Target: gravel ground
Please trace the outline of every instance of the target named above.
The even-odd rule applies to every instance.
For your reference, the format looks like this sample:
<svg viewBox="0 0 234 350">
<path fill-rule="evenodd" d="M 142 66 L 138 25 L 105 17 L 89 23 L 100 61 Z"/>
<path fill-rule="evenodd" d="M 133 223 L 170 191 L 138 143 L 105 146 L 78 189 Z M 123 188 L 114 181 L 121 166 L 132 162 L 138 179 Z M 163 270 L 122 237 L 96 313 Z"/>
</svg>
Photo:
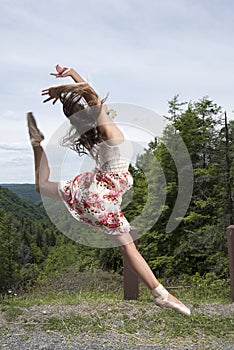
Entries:
<svg viewBox="0 0 234 350">
<path fill-rule="evenodd" d="M 234 350 L 234 340 L 221 338 L 199 334 L 196 339 L 189 337 L 172 339 L 170 345 L 160 345 L 160 333 L 157 343 L 142 333 L 136 334 L 119 334 L 113 330 L 99 334 L 93 335 L 86 333 L 77 335 L 65 334 L 59 332 L 47 331 L 43 331 L 38 323 L 38 319 L 55 316 L 59 316 L 63 317 L 72 312 L 85 313 L 91 312 L 87 303 L 83 303 L 78 306 L 70 305 L 52 305 L 35 306 L 24 309 L 23 313 L 12 322 L 7 322 L 4 317 L 4 313 L 0 314 L 0 349 L 5 350 L 97 350 L 138 350 L 192 350 L 197 349 L 201 350 L 205 349 L 210 350 Z M 234 313 L 234 304 L 229 305 L 211 304 L 206 304 L 196 308 L 196 311 L 206 315 L 217 316 L 233 317 Z M 26 323 L 33 325 L 32 329 L 25 327 Z"/>
<path fill-rule="evenodd" d="M 102 336 L 98 335 L 92 338 L 85 336 L 66 336 L 60 333 L 32 332 L 27 333 L 23 332 L 21 328 L 15 328 L 13 334 L 9 334 L 1 335 L 1 349 L 4 350 L 80 350 L 78 349 L 87 350 L 146 350 L 193 350 L 197 349 L 222 350 L 234 350 L 234 342 L 223 341 L 222 339 L 212 337 L 207 341 L 198 340 L 194 343 L 189 338 L 188 340 L 184 339 L 180 344 L 173 344 L 164 346 L 158 345 L 146 345 L 136 339 L 133 339 L 132 335 L 122 335 L 122 336 L 111 333 L 102 334 Z M 132 345 L 128 345 L 129 341 L 136 344 Z"/>
</svg>

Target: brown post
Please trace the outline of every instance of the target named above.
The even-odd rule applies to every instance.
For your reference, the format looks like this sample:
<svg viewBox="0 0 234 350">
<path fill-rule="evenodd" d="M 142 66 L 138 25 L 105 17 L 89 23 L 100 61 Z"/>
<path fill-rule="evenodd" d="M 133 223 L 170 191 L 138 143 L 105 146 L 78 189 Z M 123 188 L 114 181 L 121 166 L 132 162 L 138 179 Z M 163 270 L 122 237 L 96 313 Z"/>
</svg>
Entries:
<svg viewBox="0 0 234 350">
<path fill-rule="evenodd" d="M 139 295 L 139 287 L 138 278 L 131 270 L 127 262 L 123 257 L 123 270 L 124 290 L 124 299 L 127 300 L 137 300 Z M 137 242 L 135 241 L 136 246 L 137 246 Z"/>
<path fill-rule="evenodd" d="M 234 301 L 234 225 L 230 225 L 227 229 L 227 238 L 228 246 L 229 264 L 230 271 L 231 289 L 231 295 L 233 303 Z"/>
</svg>

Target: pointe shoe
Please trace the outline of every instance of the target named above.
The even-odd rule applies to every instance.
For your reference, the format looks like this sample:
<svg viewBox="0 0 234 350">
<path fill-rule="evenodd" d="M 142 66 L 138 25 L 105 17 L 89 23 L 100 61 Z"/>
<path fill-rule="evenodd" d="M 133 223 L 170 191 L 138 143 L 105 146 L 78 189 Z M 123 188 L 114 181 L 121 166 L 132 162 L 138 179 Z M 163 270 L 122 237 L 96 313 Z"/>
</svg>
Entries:
<svg viewBox="0 0 234 350">
<path fill-rule="evenodd" d="M 30 141 L 33 147 L 39 146 L 42 141 L 44 140 L 44 136 L 38 128 L 34 117 L 32 113 L 30 112 L 28 112 L 27 115 L 28 129 L 29 131 Z"/>
<path fill-rule="evenodd" d="M 160 283 L 159 286 L 156 288 L 152 290 L 152 293 L 155 298 L 155 304 L 160 307 L 164 308 L 169 308 L 173 310 L 177 311 L 177 312 L 187 316 L 190 316 L 191 312 L 189 308 L 188 308 L 181 302 L 175 298 L 173 297 L 175 301 L 171 301 L 169 300 L 170 294 Z"/>
</svg>

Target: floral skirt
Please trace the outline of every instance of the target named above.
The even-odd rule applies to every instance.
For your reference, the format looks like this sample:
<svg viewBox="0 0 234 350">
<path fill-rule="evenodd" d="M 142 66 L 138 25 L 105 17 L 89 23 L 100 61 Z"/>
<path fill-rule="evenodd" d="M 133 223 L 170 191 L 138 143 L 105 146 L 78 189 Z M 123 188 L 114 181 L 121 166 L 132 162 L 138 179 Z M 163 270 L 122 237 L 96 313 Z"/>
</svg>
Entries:
<svg viewBox="0 0 234 350">
<path fill-rule="evenodd" d="M 95 227 L 105 233 L 115 235 L 129 233 L 130 229 L 130 225 L 120 209 L 123 194 L 133 186 L 133 179 L 129 171 L 118 173 L 103 173 L 96 169 L 92 172 L 86 172 L 77 176 L 72 180 L 59 182 L 59 194 L 72 216 L 79 221 Z"/>
</svg>

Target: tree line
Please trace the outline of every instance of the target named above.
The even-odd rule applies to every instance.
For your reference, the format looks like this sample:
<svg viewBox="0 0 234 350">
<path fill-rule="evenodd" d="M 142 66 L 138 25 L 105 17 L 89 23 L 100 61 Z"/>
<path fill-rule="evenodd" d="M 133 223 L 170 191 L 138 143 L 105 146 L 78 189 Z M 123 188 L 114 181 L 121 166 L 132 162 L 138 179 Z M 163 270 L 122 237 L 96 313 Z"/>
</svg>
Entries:
<svg viewBox="0 0 234 350">
<path fill-rule="evenodd" d="M 206 96 L 195 102 L 181 102 L 177 94 L 169 103 L 168 113 L 165 117 L 168 122 L 161 137 L 151 141 L 143 154 L 139 156 L 135 165 L 130 169 L 134 178 L 134 185 L 132 198 L 130 202 L 124 209 L 124 213 L 131 222 L 140 215 L 149 198 L 149 190 L 153 203 L 159 203 L 162 195 L 165 199 L 158 209 L 158 219 L 153 222 L 146 234 L 139 238 L 138 247 L 156 275 L 161 278 L 168 279 L 178 276 L 185 275 L 191 276 L 197 273 L 203 275 L 210 271 L 220 278 L 228 278 L 227 246 L 225 232 L 227 226 L 233 223 L 233 212 L 232 201 L 234 168 L 233 157 L 234 121 L 227 121 L 227 116 L 220 106 Z M 75 243 L 60 233 L 49 220 L 39 207 L 34 214 L 27 216 L 23 213 L 16 212 L 10 203 L 15 202 L 12 198 L 8 200 L 11 195 L 9 190 L 1 201 L 0 218 L 0 293 L 5 293 L 8 289 L 20 287 L 25 289 L 47 278 L 52 274 L 59 273 L 73 264 L 79 264 L 80 270 L 95 268 L 102 268 L 122 273 L 122 263 L 120 254 L 117 248 L 102 249 L 83 246 Z M 179 225 L 171 232 L 166 231 L 167 224 L 174 207 L 179 190 L 178 175 L 178 170 L 173 158 L 165 144 L 170 141 L 173 148 L 177 147 L 175 134 L 182 138 L 188 150 L 193 170 L 193 190 L 187 212 L 180 220 Z M 166 186 L 163 194 L 162 181 L 164 176 Z M 152 217 L 153 204 L 149 211 L 149 218 Z M 151 179 L 153 186 L 149 186 L 147 179 Z M 30 207 L 30 214 L 34 210 Z"/>
<path fill-rule="evenodd" d="M 133 200 L 123 213 L 130 219 L 140 214 L 146 203 L 148 192 L 147 180 L 149 177 L 156 188 L 149 188 L 155 197 L 160 197 L 160 192 L 162 180 L 162 171 L 158 171 L 152 163 L 156 157 L 166 179 L 166 199 L 162 206 L 160 216 L 156 223 L 139 240 L 138 245 L 139 249 L 158 277 L 169 278 L 183 274 L 191 276 L 196 273 L 203 274 L 210 272 L 221 278 L 227 278 L 229 274 L 226 236 L 225 234 L 227 226 L 233 223 L 233 209 L 232 204 L 234 167 L 233 163 L 234 149 L 234 121 L 227 122 L 227 116 L 220 106 L 206 96 L 195 102 L 181 102 L 177 94 L 169 103 L 168 114 L 164 117 L 169 121 L 161 138 L 150 142 L 144 154 L 139 157 L 136 166 L 131 170 L 135 180 Z M 170 147 L 177 147 L 177 133 L 182 138 L 188 150 L 193 170 L 193 190 L 188 210 L 175 230 L 167 233 L 166 228 L 177 198 L 179 188 L 178 181 L 178 171 L 173 158 L 165 144 L 172 142 Z M 109 269 L 112 264 L 111 251 L 101 251 L 102 260 Z M 149 219 L 153 214 L 149 212 Z"/>
</svg>

